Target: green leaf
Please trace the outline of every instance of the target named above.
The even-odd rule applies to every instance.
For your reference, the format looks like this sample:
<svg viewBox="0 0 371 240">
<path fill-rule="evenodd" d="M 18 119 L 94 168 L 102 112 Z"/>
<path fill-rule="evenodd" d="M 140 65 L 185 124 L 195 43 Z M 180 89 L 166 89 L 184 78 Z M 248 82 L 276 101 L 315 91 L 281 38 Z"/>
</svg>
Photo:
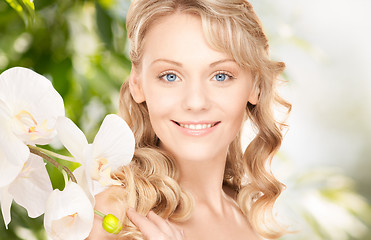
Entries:
<svg viewBox="0 0 371 240">
<path fill-rule="evenodd" d="M 35 6 L 34 5 L 33 0 L 22 0 L 25 5 L 29 7 L 34 11 L 35 10 Z"/>
<path fill-rule="evenodd" d="M 30 26 L 31 25 L 34 23 L 35 15 L 35 8 L 34 4 L 32 0 L 6 0 L 7 3 L 21 16 L 24 21 L 26 26 Z"/>
<path fill-rule="evenodd" d="M 96 7 L 96 19 L 98 28 L 98 32 L 101 38 L 106 45 L 107 48 L 112 49 L 113 45 L 113 38 L 112 25 L 112 21 L 113 21 L 107 12 L 97 1 L 95 5 Z"/>
</svg>

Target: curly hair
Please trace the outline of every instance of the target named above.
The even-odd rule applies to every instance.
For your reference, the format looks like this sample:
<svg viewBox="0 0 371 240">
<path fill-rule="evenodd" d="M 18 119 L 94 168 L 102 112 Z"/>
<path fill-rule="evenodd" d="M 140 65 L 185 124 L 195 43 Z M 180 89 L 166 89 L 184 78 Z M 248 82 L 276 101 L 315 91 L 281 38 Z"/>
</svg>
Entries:
<svg viewBox="0 0 371 240">
<path fill-rule="evenodd" d="M 285 63 L 272 61 L 269 56 L 269 45 L 261 24 L 250 3 L 244 0 L 134 0 L 131 5 L 127 17 L 127 30 L 130 41 L 130 58 L 134 66 L 140 66 L 143 53 L 143 41 L 147 31 L 156 20 L 164 16 L 168 16 L 177 12 L 192 14 L 200 17 L 205 36 L 209 44 L 216 50 L 227 53 L 243 68 L 249 68 L 253 74 L 255 87 L 260 89 L 258 104 L 254 105 L 247 102 L 246 111 L 246 119 L 250 119 L 256 128 L 257 134 L 247 147 L 243 153 L 239 133 L 229 146 L 226 162 L 223 184 L 227 185 L 236 192 L 236 199 L 240 209 L 247 218 L 256 232 L 265 238 L 274 239 L 280 237 L 284 232 L 273 216 L 273 207 L 277 198 L 283 190 L 285 186 L 274 177 L 270 170 L 270 165 L 273 157 L 280 147 L 282 140 L 282 128 L 286 125 L 277 121 L 274 116 L 273 109 L 275 105 L 284 106 L 290 113 L 291 105 L 281 98 L 276 91 L 279 76 L 285 68 Z M 177 182 L 178 178 L 178 172 L 175 160 L 170 154 L 159 148 L 159 140 L 152 128 L 146 103 L 136 103 L 131 95 L 127 80 L 121 87 L 119 107 L 120 114 L 127 122 L 134 133 L 136 142 L 136 148 L 133 160 L 130 165 L 124 167 L 115 173 L 115 177 L 121 180 L 124 186 L 123 194 L 117 197 L 122 199 L 124 213 L 129 205 L 138 211 L 144 214 L 153 209 L 157 214 L 174 222 L 186 221 L 190 216 L 194 204 L 191 195 L 183 191 Z M 143 239 L 142 233 L 127 219 L 123 217 L 124 228 L 119 239 Z"/>
</svg>

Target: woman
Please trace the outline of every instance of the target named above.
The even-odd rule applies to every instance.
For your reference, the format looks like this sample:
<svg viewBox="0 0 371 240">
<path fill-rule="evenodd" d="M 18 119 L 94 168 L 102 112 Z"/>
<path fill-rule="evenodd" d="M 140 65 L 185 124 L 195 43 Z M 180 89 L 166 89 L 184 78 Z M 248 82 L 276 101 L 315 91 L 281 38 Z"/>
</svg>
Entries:
<svg viewBox="0 0 371 240">
<path fill-rule="evenodd" d="M 127 30 L 131 45 L 130 57 L 132 61 L 132 68 L 129 80 L 124 83 L 121 90 L 120 113 L 132 129 L 136 138 L 136 151 L 132 163 L 114 175 L 123 182 L 122 187 L 113 187 L 96 196 L 96 209 L 106 213 L 118 214 L 125 226 L 119 235 L 108 234 L 100 227 L 102 219 L 96 216 L 94 228 L 89 239 L 241 239 L 278 238 L 283 232 L 275 222 L 272 213 L 273 206 L 284 186 L 271 173 L 267 166 L 280 146 L 282 138 L 281 129 L 283 125 L 274 120 L 272 109 L 273 104 L 281 104 L 290 110 L 290 106 L 276 94 L 276 78 L 284 69 L 284 63 L 271 61 L 268 54 L 268 44 L 260 23 L 250 4 L 243 0 L 134 0 L 127 15 Z M 242 124 L 249 118 L 256 127 L 257 135 L 244 151 L 241 150 L 240 135 Z"/>
</svg>

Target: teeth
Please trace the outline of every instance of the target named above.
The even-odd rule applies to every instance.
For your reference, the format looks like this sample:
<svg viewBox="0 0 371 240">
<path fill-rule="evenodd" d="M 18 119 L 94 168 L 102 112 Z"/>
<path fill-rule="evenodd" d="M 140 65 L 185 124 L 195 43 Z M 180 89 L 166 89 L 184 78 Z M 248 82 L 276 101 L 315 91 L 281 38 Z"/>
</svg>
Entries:
<svg viewBox="0 0 371 240">
<path fill-rule="evenodd" d="M 181 127 L 190 129 L 195 130 L 197 130 L 209 128 L 213 126 L 213 124 L 179 124 Z"/>
</svg>

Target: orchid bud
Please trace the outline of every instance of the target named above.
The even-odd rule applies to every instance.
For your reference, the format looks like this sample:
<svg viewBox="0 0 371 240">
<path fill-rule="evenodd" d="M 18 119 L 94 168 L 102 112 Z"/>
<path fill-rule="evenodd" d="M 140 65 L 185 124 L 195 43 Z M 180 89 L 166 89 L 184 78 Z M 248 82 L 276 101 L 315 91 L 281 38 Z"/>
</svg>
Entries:
<svg viewBox="0 0 371 240">
<path fill-rule="evenodd" d="M 118 234 L 122 229 L 122 224 L 115 216 L 111 214 L 108 214 L 104 217 L 103 222 L 103 228 L 108 232 L 114 234 Z"/>
</svg>

